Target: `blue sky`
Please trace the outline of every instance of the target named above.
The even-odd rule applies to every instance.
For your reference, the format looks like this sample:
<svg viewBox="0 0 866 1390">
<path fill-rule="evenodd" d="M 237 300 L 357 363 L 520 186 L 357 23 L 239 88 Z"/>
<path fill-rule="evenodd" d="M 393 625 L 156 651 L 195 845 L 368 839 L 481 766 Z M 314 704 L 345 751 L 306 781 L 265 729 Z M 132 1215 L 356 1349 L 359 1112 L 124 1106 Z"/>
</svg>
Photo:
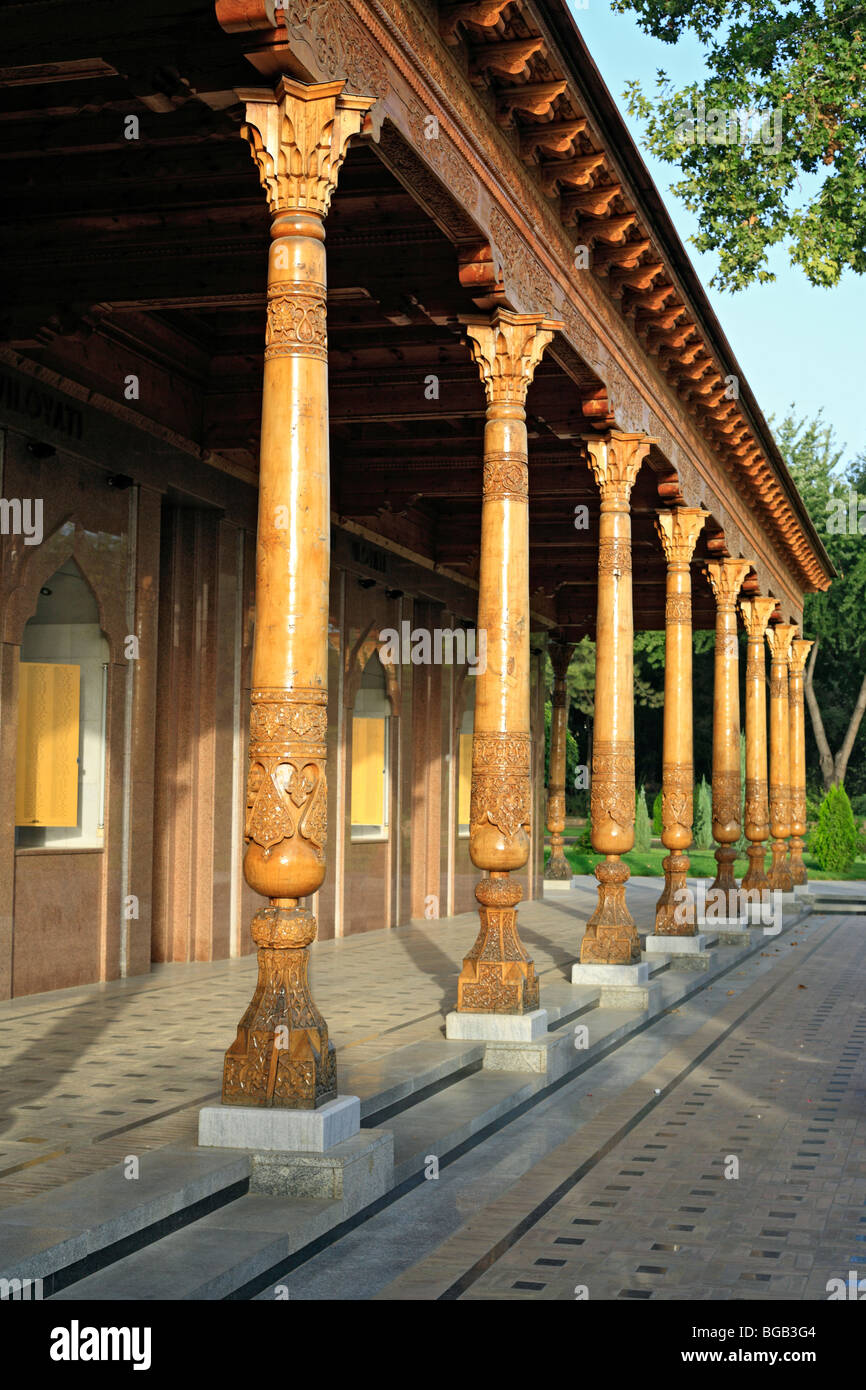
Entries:
<svg viewBox="0 0 866 1390">
<path fill-rule="evenodd" d="M 750 385 L 765 415 L 781 418 L 792 404 L 799 415 L 813 416 L 823 406 L 825 418 L 832 423 L 848 458 L 866 449 L 866 418 L 862 396 L 866 330 L 866 278 L 848 273 L 836 288 L 828 290 L 811 287 L 802 272 L 790 266 L 786 250 L 777 248 L 769 262 L 778 279 L 732 294 L 711 289 L 708 283 L 716 268 L 715 255 L 698 252 L 688 239 L 696 230 L 696 219 L 668 189 L 679 177 L 678 167 L 657 161 L 643 146 L 641 124 L 627 115 L 622 97 L 627 81 L 638 77 L 647 96 L 654 93 L 656 72 L 661 67 L 678 87 L 698 78 L 703 69 L 701 44 L 690 34 L 673 46 L 643 35 L 632 14 L 613 13 L 606 0 L 590 0 L 585 10 L 568 0 L 583 37 L 639 148 Z"/>
</svg>

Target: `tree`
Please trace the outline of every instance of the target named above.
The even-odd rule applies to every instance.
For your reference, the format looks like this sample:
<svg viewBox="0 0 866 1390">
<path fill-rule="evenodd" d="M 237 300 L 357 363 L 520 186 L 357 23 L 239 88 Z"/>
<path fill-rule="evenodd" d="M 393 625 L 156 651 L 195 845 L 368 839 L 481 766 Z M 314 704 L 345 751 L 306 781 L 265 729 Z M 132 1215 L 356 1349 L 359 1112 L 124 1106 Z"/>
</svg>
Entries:
<svg viewBox="0 0 866 1390">
<path fill-rule="evenodd" d="M 806 596 L 804 607 L 804 635 L 815 638 L 806 668 L 805 697 L 818 750 L 820 770 L 825 789 L 845 781 L 866 707 L 866 633 L 862 621 L 866 595 L 866 455 L 841 468 L 842 452 L 821 413 L 813 420 L 797 419 L 793 407 L 775 431 L 779 447 L 838 575 L 829 592 Z M 866 771 L 860 757 L 854 782 L 860 784 Z"/>
<path fill-rule="evenodd" d="M 735 290 L 776 278 L 768 267 L 768 249 L 786 243 L 791 257 L 813 285 L 834 286 L 845 270 L 866 271 L 866 116 L 864 72 L 866 65 L 866 10 L 857 0 L 645 0 L 612 0 L 614 10 L 633 12 L 642 31 L 671 45 L 689 30 L 704 44 L 705 78 L 678 89 L 660 69 L 654 101 L 643 92 L 638 81 L 629 82 L 624 97 L 630 113 L 647 121 L 646 145 L 660 160 L 679 165 L 684 178 L 672 188 L 699 219 L 700 233 L 692 239 L 699 250 L 719 253 L 719 268 L 712 281 L 716 287 Z"/>
</svg>

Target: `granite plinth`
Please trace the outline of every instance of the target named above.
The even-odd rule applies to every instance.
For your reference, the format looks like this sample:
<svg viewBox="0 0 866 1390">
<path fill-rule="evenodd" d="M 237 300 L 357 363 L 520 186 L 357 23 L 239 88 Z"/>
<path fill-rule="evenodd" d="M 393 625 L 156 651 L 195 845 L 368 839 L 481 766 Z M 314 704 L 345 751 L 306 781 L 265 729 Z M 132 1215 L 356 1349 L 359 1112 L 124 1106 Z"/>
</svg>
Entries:
<svg viewBox="0 0 866 1390">
<path fill-rule="evenodd" d="M 357 1096 L 338 1097 L 314 1110 L 304 1110 L 267 1107 L 220 1105 L 204 1107 L 199 1113 L 198 1146 L 264 1151 L 321 1153 L 357 1134 L 360 1128 L 360 1102 Z"/>
</svg>

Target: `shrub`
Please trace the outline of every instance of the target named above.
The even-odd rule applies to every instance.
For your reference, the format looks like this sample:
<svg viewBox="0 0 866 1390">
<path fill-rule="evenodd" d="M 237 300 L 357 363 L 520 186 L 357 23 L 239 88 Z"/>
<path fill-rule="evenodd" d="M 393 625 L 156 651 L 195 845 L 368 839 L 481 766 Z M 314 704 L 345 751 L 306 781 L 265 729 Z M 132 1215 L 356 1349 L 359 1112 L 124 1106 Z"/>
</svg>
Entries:
<svg viewBox="0 0 866 1390">
<path fill-rule="evenodd" d="M 653 833 L 657 838 L 661 836 L 663 830 L 662 813 L 662 791 L 660 788 L 653 802 L 652 821 L 652 825 Z"/>
<path fill-rule="evenodd" d="M 584 853 L 592 853 L 591 834 L 591 821 L 588 815 L 586 823 L 575 842 L 575 848 Z"/>
<path fill-rule="evenodd" d="M 855 822 L 850 802 L 843 786 L 839 785 L 829 788 L 820 806 L 817 826 L 811 837 L 810 848 L 821 869 L 840 876 L 846 874 L 856 858 L 860 844 L 860 837 Z"/>
<path fill-rule="evenodd" d="M 634 831 L 634 850 L 645 853 L 651 848 L 652 830 L 652 824 L 647 807 L 643 784 L 636 792 L 635 826 Z"/>
<path fill-rule="evenodd" d="M 694 808 L 693 841 L 696 848 L 700 850 L 709 850 L 713 846 L 712 825 L 712 803 L 711 790 L 706 778 L 702 777 L 700 782 L 695 786 L 694 795 Z"/>
</svg>

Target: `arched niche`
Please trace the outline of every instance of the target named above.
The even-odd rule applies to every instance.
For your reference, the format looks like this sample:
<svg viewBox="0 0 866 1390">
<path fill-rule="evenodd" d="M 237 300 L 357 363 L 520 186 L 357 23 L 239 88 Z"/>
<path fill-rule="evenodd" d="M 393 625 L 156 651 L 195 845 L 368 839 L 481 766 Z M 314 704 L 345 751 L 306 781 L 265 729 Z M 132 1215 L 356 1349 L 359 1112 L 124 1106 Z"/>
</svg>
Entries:
<svg viewBox="0 0 866 1390">
<path fill-rule="evenodd" d="M 16 849 L 100 848 L 104 844 L 107 700 L 110 653 L 95 595 L 76 560 L 70 555 L 39 589 L 34 610 L 20 633 L 18 729 L 15 799 Z"/>
</svg>

